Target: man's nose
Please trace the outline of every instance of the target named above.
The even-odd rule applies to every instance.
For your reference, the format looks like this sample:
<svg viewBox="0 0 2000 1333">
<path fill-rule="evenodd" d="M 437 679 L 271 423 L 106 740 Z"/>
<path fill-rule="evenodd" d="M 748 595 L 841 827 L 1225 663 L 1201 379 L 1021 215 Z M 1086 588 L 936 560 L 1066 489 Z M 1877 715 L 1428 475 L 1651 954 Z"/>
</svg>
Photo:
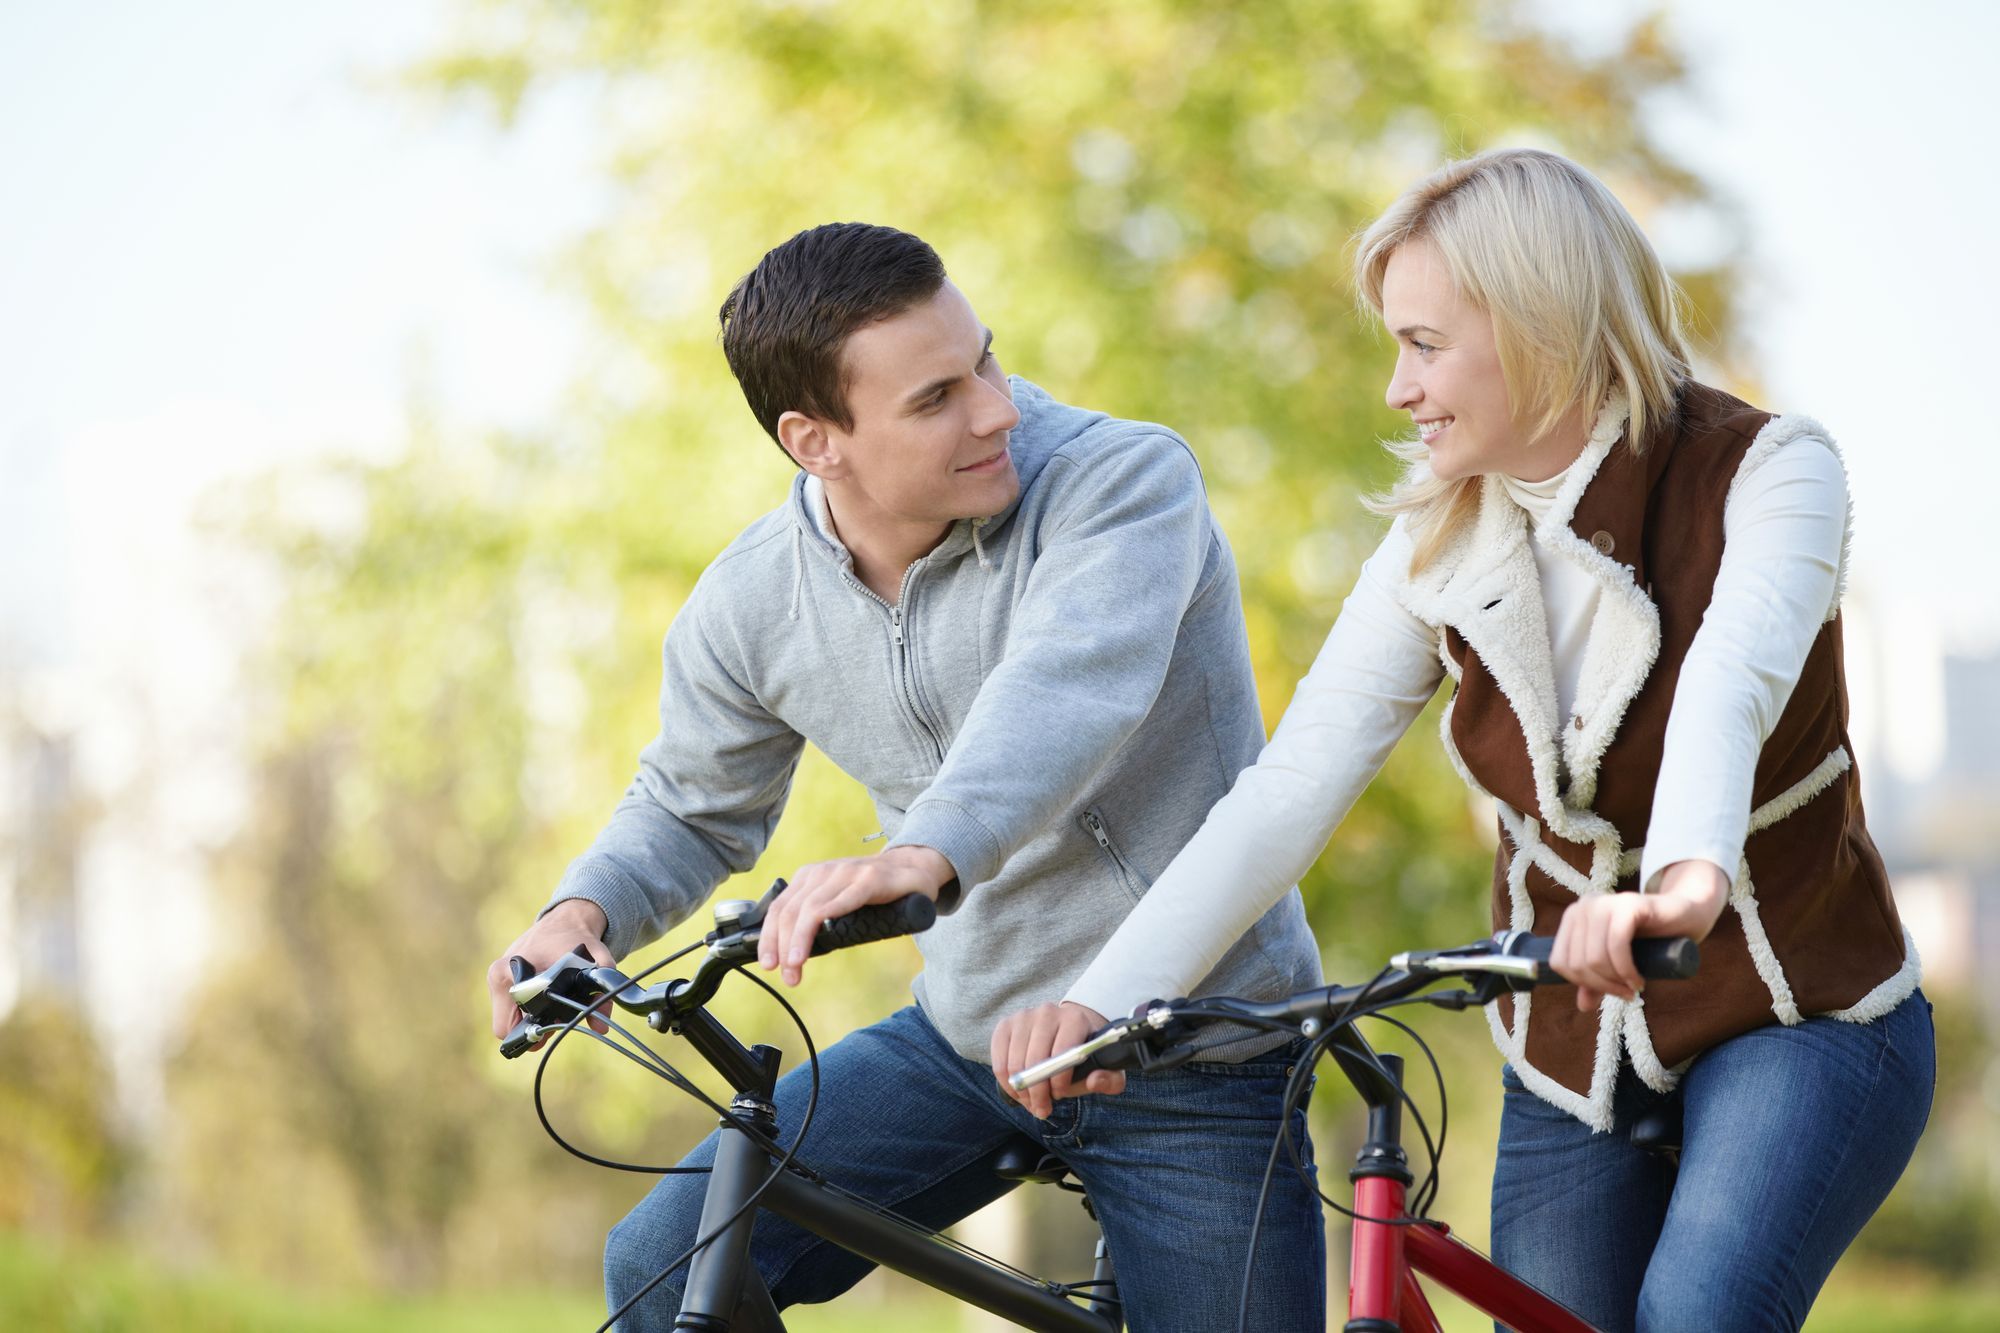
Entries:
<svg viewBox="0 0 2000 1333">
<path fill-rule="evenodd" d="M 983 395 L 974 419 L 974 429 L 977 436 L 984 437 L 1010 430 L 1020 422 L 1021 414 L 1004 388 L 996 387 L 983 379 L 978 379 Z"/>
</svg>

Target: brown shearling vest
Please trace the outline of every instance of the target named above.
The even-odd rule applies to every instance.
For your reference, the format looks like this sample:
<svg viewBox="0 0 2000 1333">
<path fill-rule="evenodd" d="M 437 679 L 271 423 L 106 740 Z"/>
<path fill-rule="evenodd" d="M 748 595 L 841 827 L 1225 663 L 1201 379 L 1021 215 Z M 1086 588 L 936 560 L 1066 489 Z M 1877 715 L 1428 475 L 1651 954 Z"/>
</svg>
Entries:
<svg viewBox="0 0 2000 1333">
<path fill-rule="evenodd" d="M 1579 895 L 1634 889 L 1679 670 L 1704 617 L 1724 552 L 1724 507 L 1734 480 L 1792 439 L 1826 434 L 1807 418 L 1770 416 L 1714 389 L 1688 384 L 1675 419 L 1640 455 L 1622 445 L 1622 413 L 1605 416 L 1542 529 L 1544 543 L 1583 564 L 1603 587 L 1574 712 L 1559 719 L 1538 577 L 1520 512 L 1489 477 L 1477 521 L 1404 587 L 1406 606 L 1437 629 L 1456 689 L 1445 717 L 1445 741 L 1467 782 L 1498 800 L 1501 831 L 1493 885 L 1494 926 L 1554 933 L 1565 906 Z M 1897 915 L 1882 860 L 1867 831 L 1850 752 L 1837 595 L 1756 766 L 1749 832 L 1729 904 L 1703 948 L 1697 979 L 1651 983 L 1637 1002 L 1608 999 L 1598 1013 L 1579 1013 L 1566 985 L 1499 1003 L 1492 1014 L 1497 1042 L 1532 1090 L 1600 1128 L 1610 1128 L 1610 1096 L 1622 1049 L 1644 1081 L 1665 1091 L 1683 1064 L 1714 1044 L 1769 1023 L 1825 1014 L 1866 1022 L 1915 989 L 1918 964 Z"/>
</svg>

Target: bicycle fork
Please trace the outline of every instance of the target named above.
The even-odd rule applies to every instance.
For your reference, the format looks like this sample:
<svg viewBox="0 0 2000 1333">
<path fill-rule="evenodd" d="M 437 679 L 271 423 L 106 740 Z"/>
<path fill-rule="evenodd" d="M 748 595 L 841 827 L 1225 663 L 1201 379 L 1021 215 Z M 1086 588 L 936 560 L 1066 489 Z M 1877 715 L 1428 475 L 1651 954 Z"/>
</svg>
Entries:
<svg viewBox="0 0 2000 1333">
<path fill-rule="evenodd" d="M 1355 1186 L 1355 1210 L 1359 1217 L 1353 1222 L 1347 1333 L 1396 1333 L 1402 1326 L 1401 1316 L 1408 1272 L 1404 1252 L 1407 1227 L 1385 1221 L 1404 1217 L 1406 1192 L 1413 1180 L 1401 1142 L 1401 1108 L 1402 1058 L 1393 1054 L 1372 1055 L 1364 1065 L 1361 1056 L 1368 1049 L 1356 1037 L 1355 1048 L 1336 1043 L 1334 1057 L 1343 1064 L 1356 1063 L 1366 1072 L 1356 1085 L 1362 1086 L 1368 1107 L 1368 1134 L 1348 1175 Z"/>
<path fill-rule="evenodd" d="M 779 1131 L 773 1102 L 780 1054 L 774 1047 L 758 1046 L 746 1050 L 702 1012 L 686 1016 L 678 1030 L 717 1066 L 738 1090 L 731 1103 L 732 1118 L 722 1122 L 698 1231 L 702 1237 L 724 1228 L 692 1256 L 675 1329 L 719 1333 L 778 1333 L 783 1327 L 771 1294 L 749 1260 L 749 1247 L 758 1209 L 750 1205 L 753 1196 L 769 1181 L 774 1162 L 764 1147 L 738 1126 L 741 1121 L 772 1142 Z"/>
<path fill-rule="evenodd" d="M 1367 1137 L 1349 1174 L 1355 1188 L 1348 1319 L 1343 1333 L 1433 1333 L 1441 1327 L 1415 1275 L 1424 1273 L 1510 1328 L 1556 1333 L 1596 1333 L 1584 1319 L 1455 1238 L 1442 1223 L 1394 1222 L 1406 1217 L 1406 1194 L 1413 1180 L 1401 1140 L 1404 1063 L 1398 1055 L 1376 1054 L 1352 1031 L 1335 1040 L 1331 1053 L 1349 1074 L 1369 1108 Z"/>
<path fill-rule="evenodd" d="M 680 1312 L 673 1327 L 678 1330 L 701 1330 L 705 1333 L 752 1333 L 781 1327 L 775 1304 L 761 1279 L 750 1281 L 749 1246 L 757 1210 L 744 1205 L 769 1176 L 773 1161 L 763 1148 L 730 1122 L 724 1121 L 697 1234 L 707 1236 L 727 1222 L 728 1226 L 692 1258 Z M 777 1122 L 771 1102 L 745 1092 L 732 1100 L 731 1111 L 768 1137 L 776 1135 Z"/>
</svg>

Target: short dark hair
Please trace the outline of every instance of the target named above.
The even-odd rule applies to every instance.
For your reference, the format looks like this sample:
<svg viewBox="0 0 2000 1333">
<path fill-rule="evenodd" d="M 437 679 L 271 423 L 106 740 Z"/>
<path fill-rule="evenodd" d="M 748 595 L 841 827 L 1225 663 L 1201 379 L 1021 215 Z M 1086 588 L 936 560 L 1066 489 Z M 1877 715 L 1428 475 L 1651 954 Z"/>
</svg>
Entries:
<svg viewBox="0 0 2000 1333">
<path fill-rule="evenodd" d="M 719 311 L 723 351 L 759 424 L 776 440 L 778 419 L 793 409 L 851 430 L 853 422 L 846 398 L 849 383 L 841 355 L 846 339 L 855 331 L 901 313 L 935 296 L 945 281 L 945 270 L 936 252 L 923 240 L 894 228 L 861 223 L 833 223 L 804 230 L 773 249 L 732 290 Z"/>
</svg>

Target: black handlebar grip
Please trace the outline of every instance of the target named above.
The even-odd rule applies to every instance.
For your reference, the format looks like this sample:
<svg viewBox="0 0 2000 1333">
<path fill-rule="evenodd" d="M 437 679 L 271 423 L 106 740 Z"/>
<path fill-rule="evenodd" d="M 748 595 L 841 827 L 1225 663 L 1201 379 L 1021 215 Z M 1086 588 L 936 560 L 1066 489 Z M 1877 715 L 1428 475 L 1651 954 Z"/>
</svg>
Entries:
<svg viewBox="0 0 2000 1333">
<path fill-rule="evenodd" d="M 810 954 L 816 957 L 835 950 L 921 932 L 929 928 L 937 918 L 936 902 L 921 894 L 912 894 L 892 903 L 867 906 L 823 924 L 814 939 Z"/>
<path fill-rule="evenodd" d="M 1142 1060 L 1142 1048 L 1138 1042 L 1122 1042 L 1093 1053 L 1071 1071 L 1072 1078 L 1079 1083 L 1090 1073 L 1101 1070 L 1108 1071 L 1129 1071 L 1139 1068 Z"/>
<path fill-rule="evenodd" d="M 1645 937 L 1632 940 L 1632 953 L 1635 966 L 1642 977 L 1661 980 L 1690 978 L 1697 975 L 1701 955 L 1697 942 L 1687 937 Z M 1521 936 L 1506 952 L 1547 963 L 1552 953 L 1554 936 Z M 1565 979 L 1552 972 L 1540 980 L 1542 984 L 1565 984 Z"/>
<path fill-rule="evenodd" d="M 510 956 L 508 963 L 512 985 L 518 985 L 531 977 L 534 973 L 533 965 L 525 958 L 518 956 Z"/>
<path fill-rule="evenodd" d="M 1700 952 L 1696 941 L 1689 937 L 1637 938 L 1633 943 L 1634 962 L 1643 977 L 1655 979 L 1684 979 L 1694 977 L 1699 970 Z"/>
</svg>

